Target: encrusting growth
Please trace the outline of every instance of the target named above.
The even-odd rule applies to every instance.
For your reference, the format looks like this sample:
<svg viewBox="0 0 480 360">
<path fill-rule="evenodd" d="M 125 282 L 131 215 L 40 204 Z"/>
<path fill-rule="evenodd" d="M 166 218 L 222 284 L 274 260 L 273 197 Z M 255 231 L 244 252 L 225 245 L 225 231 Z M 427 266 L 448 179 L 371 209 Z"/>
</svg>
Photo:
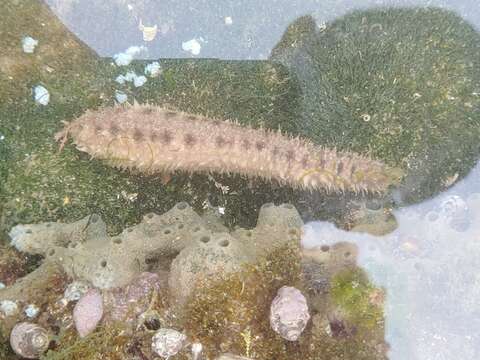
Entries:
<svg viewBox="0 0 480 360">
<path fill-rule="evenodd" d="M 340 152 L 318 146 L 305 139 L 287 136 L 277 131 L 240 126 L 232 122 L 211 119 L 181 112 L 175 112 L 154 106 L 136 104 L 132 106 L 117 106 L 94 111 L 89 111 L 65 126 L 55 137 L 64 146 L 69 134 L 78 149 L 121 169 L 135 169 L 145 173 L 184 171 L 191 173 L 200 172 L 234 173 L 271 180 L 297 188 L 311 190 L 322 189 L 338 192 L 348 191 L 359 192 L 384 192 L 389 186 L 399 181 L 398 171 L 366 156 L 348 152 Z"/>
</svg>

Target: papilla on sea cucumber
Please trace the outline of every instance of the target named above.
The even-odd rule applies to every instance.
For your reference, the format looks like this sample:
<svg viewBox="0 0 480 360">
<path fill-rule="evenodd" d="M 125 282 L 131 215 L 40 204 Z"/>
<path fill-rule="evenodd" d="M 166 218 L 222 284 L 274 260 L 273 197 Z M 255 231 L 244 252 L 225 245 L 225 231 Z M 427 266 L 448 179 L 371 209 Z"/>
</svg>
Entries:
<svg viewBox="0 0 480 360">
<path fill-rule="evenodd" d="M 390 186 L 398 183 L 401 177 L 401 171 L 366 156 L 348 152 L 341 152 L 319 146 L 306 139 L 288 136 L 278 131 L 240 126 L 233 122 L 211 119 L 201 116 L 167 110 L 156 106 L 136 104 L 132 106 L 119 106 L 104 108 L 97 111 L 88 111 L 78 118 L 67 124 L 64 129 L 56 134 L 56 139 L 62 141 L 62 148 L 70 134 L 77 149 L 120 169 L 134 169 L 147 174 L 159 172 L 170 173 L 178 170 L 190 173 L 199 172 L 233 173 L 275 181 L 296 188 L 311 190 L 322 189 L 333 192 L 345 192 L 343 191 L 381 193 L 386 191 Z"/>
</svg>

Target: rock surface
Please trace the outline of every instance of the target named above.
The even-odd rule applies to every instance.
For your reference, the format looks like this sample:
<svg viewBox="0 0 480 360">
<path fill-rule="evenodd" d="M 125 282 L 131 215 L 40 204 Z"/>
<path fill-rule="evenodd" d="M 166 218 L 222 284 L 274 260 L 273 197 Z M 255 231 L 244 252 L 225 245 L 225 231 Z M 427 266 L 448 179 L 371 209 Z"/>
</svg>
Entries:
<svg viewBox="0 0 480 360">
<path fill-rule="evenodd" d="M 273 50 L 270 59 L 281 63 L 296 75 L 302 89 L 301 115 L 291 121 L 300 124 L 304 134 L 318 143 L 339 148 L 355 148 L 360 152 L 366 151 L 388 163 L 402 167 L 407 175 L 395 195 L 396 201 L 410 203 L 418 202 L 444 190 L 450 179 L 461 179 L 472 169 L 480 153 L 478 145 L 480 136 L 478 117 L 480 73 L 476 64 L 479 54 L 480 35 L 471 25 L 454 12 L 434 7 L 382 7 L 359 11 L 354 11 L 336 19 L 320 29 L 312 16 L 302 16 L 293 22 Z M 431 119 L 432 123 L 417 121 L 419 117 Z M 452 130 L 451 118 L 457 119 Z M 450 68 L 447 74 L 442 68 Z M 443 106 L 440 114 L 438 106 Z"/>
</svg>

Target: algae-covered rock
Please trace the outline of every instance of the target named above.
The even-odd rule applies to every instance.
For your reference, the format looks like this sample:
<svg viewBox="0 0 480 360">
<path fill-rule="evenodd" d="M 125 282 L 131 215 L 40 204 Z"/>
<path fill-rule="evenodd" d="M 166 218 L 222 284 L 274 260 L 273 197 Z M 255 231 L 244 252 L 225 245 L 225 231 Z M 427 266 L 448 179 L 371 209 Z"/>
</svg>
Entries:
<svg viewBox="0 0 480 360">
<path fill-rule="evenodd" d="M 346 320 L 351 322 L 360 331 L 364 331 L 376 328 L 379 324 L 383 324 L 383 314 L 380 305 L 383 305 L 384 293 L 379 289 L 374 287 L 369 281 L 365 272 L 357 267 L 353 269 L 345 269 L 339 272 L 332 277 L 331 292 L 332 302 L 341 310 L 344 315 Z"/>
<path fill-rule="evenodd" d="M 321 144 L 358 152 L 366 152 L 393 165 L 402 167 L 407 174 L 396 200 L 415 202 L 426 198 L 442 190 L 450 178 L 463 178 L 474 165 L 480 152 L 480 34 L 469 24 L 453 12 L 434 8 L 381 8 L 352 12 L 327 24 L 325 29 L 318 29 L 310 16 L 301 17 L 291 25 L 281 41 L 272 52 L 271 60 L 281 62 L 297 75 L 303 92 L 302 116 L 292 121 L 302 121 L 301 133 Z"/>
<path fill-rule="evenodd" d="M 166 211 L 179 201 L 187 200 L 199 211 L 207 203 L 224 208 L 227 225 L 252 226 L 261 205 L 266 202 L 293 202 L 305 218 L 338 218 L 345 200 L 344 196 L 312 195 L 260 181 L 248 181 L 240 176 L 216 176 L 173 174 L 169 182 L 159 176 L 142 176 L 109 168 L 67 146 L 60 152 L 53 136 L 62 126 L 62 121 L 69 121 L 87 110 L 115 104 L 115 91 L 124 91 L 129 102 L 151 103 L 174 109 L 221 119 L 232 119 L 255 127 L 262 126 L 305 136 L 319 144 L 371 155 L 392 165 L 402 167 L 408 174 L 397 197 L 413 201 L 428 197 L 468 172 L 478 155 L 479 60 L 477 31 L 453 13 L 437 9 L 384 9 L 353 12 L 331 23 L 323 30 L 318 29 L 311 17 L 303 17 L 291 25 L 272 54 L 271 61 L 157 60 L 163 72 L 139 87 L 115 82 L 115 78 L 130 71 L 143 74 L 148 61 L 133 61 L 129 66 L 116 66 L 111 59 L 101 59 L 67 30 L 44 3 L 34 0 L 21 1 L 7 0 L 0 15 L 1 40 L 0 61 L 2 68 L 0 93 L 0 231 L 8 231 L 14 224 L 63 220 L 69 223 L 94 212 L 102 216 L 111 232 L 117 232 L 138 221 L 149 211 Z M 31 89 L 39 84 L 49 91 L 50 101 L 46 106 L 35 103 Z M 32 54 L 22 50 L 22 40 L 26 35 L 39 41 Z"/>
<path fill-rule="evenodd" d="M 227 178 L 227 184 L 222 184 L 224 177 L 175 175 L 167 184 L 158 176 L 145 177 L 130 173 L 123 173 L 83 156 L 68 146 L 60 152 L 53 135 L 63 126 L 62 121 L 69 121 L 87 110 L 114 104 L 116 90 L 126 93 L 129 102 L 151 103 L 174 109 L 225 119 L 234 119 L 242 123 L 294 131 L 289 120 L 298 104 L 298 87 L 283 66 L 265 61 L 175 60 L 159 60 L 162 71 L 160 76 L 147 78 L 147 82 L 141 87 L 114 82 L 117 76 L 132 71 L 143 75 L 147 61 L 134 61 L 128 66 L 116 66 L 111 59 L 101 59 L 66 29 L 45 4 L 36 0 L 19 1 L 7 0 L 0 15 L 0 30 L 2 42 L 0 61 L 7 70 L 0 75 L 7 77 L 0 84 L 0 229 L 5 232 L 14 224 L 63 220 L 70 223 L 95 211 L 104 218 L 110 230 L 118 232 L 126 225 L 139 221 L 143 215 L 153 209 L 162 212 L 167 210 L 180 200 L 188 200 L 198 209 L 210 201 L 227 208 L 226 216 L 230 218 L 230 224 L 253 224 L 258 209 L 262 203 L 275 200 L 279 195 L 267 195 L 265 183 L 254 189 L 266 193 L 255 202 L 247 181 L 241 177 Z M 46 105 L 35 104 L 31 88 L 39 84 L 50 92 L 50 102 Z M 33 53 L 25 53 L 22 49 L 22 38 L 27 35 L 39 41 Z M 245 196 L 225 196 L 223 188 L 240 188 L 248 195 L 248 201 L 242 202 Z M 286 190 L 281 196 L 285 202 L 290 191 Z"/>
</svg>

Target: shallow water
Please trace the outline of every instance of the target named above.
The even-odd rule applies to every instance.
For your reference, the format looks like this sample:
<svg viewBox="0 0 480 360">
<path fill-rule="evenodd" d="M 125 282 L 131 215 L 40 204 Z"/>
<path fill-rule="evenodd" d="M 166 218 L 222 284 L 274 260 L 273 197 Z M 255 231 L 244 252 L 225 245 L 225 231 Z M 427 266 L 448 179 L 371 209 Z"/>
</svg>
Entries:
<svg viewBox="0 0 480 360">
<path fill-rule="evenodd" d="M 111 56 L 140 41 L 141 37 L 138 28 L 140 19 L 147 27 L 156 24 L 164 24 L 164 34 L 159 33 L 159 39 L 149 44 L 148 57 L 153 59 L 162 57 L 183 58 L 190 55 L 182 49 L 181 43 L 199 37 L 204 39 L 199 57 L 227 59 L 267 59 L 272 48 L 279 40 L 288 25 L 299 16 L 311 14 L 319 24 L 330 21 L 355 9 L 365 9 L 382 6 L 433 6 L 453 10 L 480 29 L 480 11 L 475 0 L 340 0 L 327 0 L 323 1 L 309 0 L 290 1 L 284 0 L 258 2 L 254 0 L 213 2 L 203 1 L 164 1 L 160 2 L 144 0 L 130 1 L 110 1 L 98 7 L 98 2 L 93 0 L 79 2 L 67 0 L 46 0 L 67 26 L 72 31 L 102 56 Z M 231 18 L 231 26 L 226 19 Z"/>
<path fill-rule="evenodd" d="M 425 360 L 480 359 L 480 193 L 480 163 L 464 178 L 457 181 L 453 178 L 453 186 L 429 199 L 416 204 L 400 207 L 402 200 L 398 201 L 393 212 L 399 226 L 394 231 L 384 236 L 376 236 L 339 230 L 333 223 L 324 221 L 311 221 L 304 226 L 303 247 L 308 248 L 345 241 L 356 244 L 359 250 L 357 264 L 367 271 L 372 282 L 386 291 L 385 314 L 385 339 L 390 345 L 388 358 L 394 360 Z M 203 1 L 187 1 L 119 0 L 101 1 L 45 0 L 69 29 L 102 57 L 113 57 L 131 46 L 145 46 L 134 58 L 152 60 L 161 58 L 196 59 L 210 58 L 226 60 L 266 60 L 289 24 L 300 16 L 311 13 L 319 27 L 357 9 L 368 9 L 377 7 L 434 6 L 454 11 L 480 32 L 480 8 L 475 0 L 383 1 L 379 0 L 321 1 L 296 0 L 258 1 L 253 0 L 213 2 Z M 151 41 L 143 41 L 139 23 L 149 27 L 158 25 L 157 33 Z M 220 201 L 213 208 L 222 216 L 225 211 L 225 204 Z M 142 78 L 132 78 L 139 89 L 144 83 Z M 120 193 L 127 201 L 137 193 Z M 123 93 L 117 93 L 117 102 L 123 102 Z M 343 203 L 339 200 L 338 210 L 343 211 Z M 479 127 L 480 117 L 472 119 Z M 147 208 L 155 210 L 154 201 Z M 3 136 L 0 127 L 0 142 Z"/>
<path fill-rule="evenodd" d="M 480 212 L 480 202 L 479 165 L 469 176 L 444 193 L 423 203 L 394 211 L 399 227 L 392 233 L 382 237 L 345 232 L 326 222 L 311 222 L 306 225 L 303 243 L 306 248 L 344 241 L 355 243 L 359 248 L 358 262 L 369 274 L 374 283 L 385 288 L 387 292 L 385 309 L 386 313 L 386 338 L 391 347 L 389 355 L 391 359 L 438 359 L 444 360 L 456 358 L 475 359 L 480 352 L 480 338 L 476 330 L 480 324 L 480 311 L 478 307 L 480 296 L 480 276 L 478 271 L 480 252 L 479 232 Z"/>
</svg>

